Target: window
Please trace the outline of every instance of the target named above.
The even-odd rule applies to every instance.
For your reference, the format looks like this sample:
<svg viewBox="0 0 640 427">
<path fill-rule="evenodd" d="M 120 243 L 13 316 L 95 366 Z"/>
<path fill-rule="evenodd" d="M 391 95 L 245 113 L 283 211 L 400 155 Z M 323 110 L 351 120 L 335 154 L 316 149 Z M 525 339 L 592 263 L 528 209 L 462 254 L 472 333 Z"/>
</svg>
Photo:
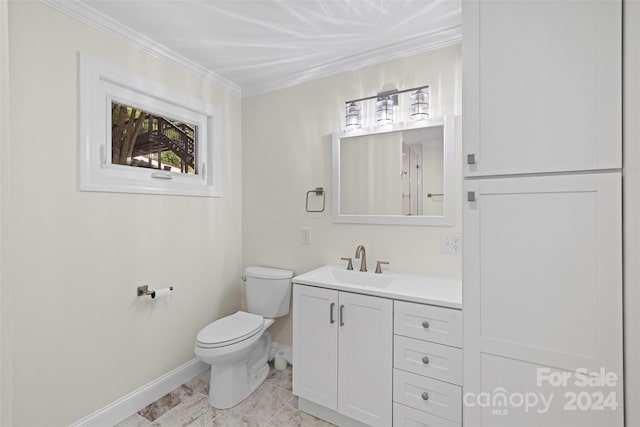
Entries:
<svg viewBox="0 0 640 427">
<path fill-rule="evenodd" d="M 139 76 L 133 75 L 106 63 L 80 54 L 80 116 L 81 124 L 79 188 L 83 191 L 100 191 L 201 196 L 220 197 L 220 160 L 221 114 L 218 108 Z"/>
</svg>

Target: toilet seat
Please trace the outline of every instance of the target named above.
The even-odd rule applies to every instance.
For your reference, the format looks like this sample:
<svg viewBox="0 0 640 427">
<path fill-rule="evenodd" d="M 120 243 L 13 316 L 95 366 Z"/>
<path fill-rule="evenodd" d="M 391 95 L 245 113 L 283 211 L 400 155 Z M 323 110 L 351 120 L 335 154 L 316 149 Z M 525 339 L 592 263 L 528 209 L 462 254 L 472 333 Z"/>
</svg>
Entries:
<svg viewBox="0 0 640 427">
<path fill-rule="evenodd" d="M 202 348 L 215 348 L 227 346 L 243 341 L 259 333 L 264 327 L 264 318 L 261 316 L 241 311 L 239 311 L 234 314 L 215 321 L 206 326 L 197 334 L 196 345 Z"/>
</svg>

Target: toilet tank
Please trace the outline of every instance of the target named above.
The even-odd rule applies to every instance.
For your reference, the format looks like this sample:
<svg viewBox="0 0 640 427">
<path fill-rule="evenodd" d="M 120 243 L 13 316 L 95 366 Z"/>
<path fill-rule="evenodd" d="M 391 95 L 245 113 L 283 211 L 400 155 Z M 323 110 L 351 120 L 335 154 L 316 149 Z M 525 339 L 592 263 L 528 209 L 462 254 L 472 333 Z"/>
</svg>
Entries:
<svg viewBox="0 0 640 427">
<path fill-rule="evenodd" d="M 248 312 L 260 315 L 266 318 L 276 318 L 288 315 L 290 307 L 291 281 L 294 271 L 255 266 L 246 268 L 244 274 L 246 278 L 246 299 Z"/>
</svg>

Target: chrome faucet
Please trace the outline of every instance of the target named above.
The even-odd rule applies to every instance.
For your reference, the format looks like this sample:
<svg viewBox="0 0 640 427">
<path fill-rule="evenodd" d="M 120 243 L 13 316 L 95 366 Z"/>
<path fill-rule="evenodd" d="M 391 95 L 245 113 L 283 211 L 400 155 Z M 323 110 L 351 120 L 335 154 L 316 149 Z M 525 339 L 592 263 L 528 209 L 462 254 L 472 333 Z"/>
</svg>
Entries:
<svg viewBox="0 0 640 427">
<path fill-rule="evenodd" d="M 360 259 L 360 255 L 362 255 L 360 271 L 362 272 L 366 272 L 367 271 L 366 264 L 366 254 L 365 247 L 362 245 L 358 245 L 356 249 L 355 258 L 356 259 Z"/>
</svg>

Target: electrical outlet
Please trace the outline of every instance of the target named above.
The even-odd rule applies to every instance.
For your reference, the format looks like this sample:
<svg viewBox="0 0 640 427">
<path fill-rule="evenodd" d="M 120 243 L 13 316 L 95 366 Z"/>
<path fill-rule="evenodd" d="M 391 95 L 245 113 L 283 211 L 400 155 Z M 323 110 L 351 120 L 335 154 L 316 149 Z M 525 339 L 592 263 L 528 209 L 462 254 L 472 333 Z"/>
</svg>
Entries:
<svg viewBox="0 0 640 427">
<path fill-rule="evenodd" d="M 301 243 L 304 245 L 309 245 L 311 244 L 310 239 L 310 229 L 308 228 L 302 228 L 301 231 Z"/>
<path fill-rule="evenodd" d="M 461 254 L 462 250 L 462 235 L 459 233 L 441 233 L 441 254 L 453 254 L 457 255 Z"/>
</svg>

